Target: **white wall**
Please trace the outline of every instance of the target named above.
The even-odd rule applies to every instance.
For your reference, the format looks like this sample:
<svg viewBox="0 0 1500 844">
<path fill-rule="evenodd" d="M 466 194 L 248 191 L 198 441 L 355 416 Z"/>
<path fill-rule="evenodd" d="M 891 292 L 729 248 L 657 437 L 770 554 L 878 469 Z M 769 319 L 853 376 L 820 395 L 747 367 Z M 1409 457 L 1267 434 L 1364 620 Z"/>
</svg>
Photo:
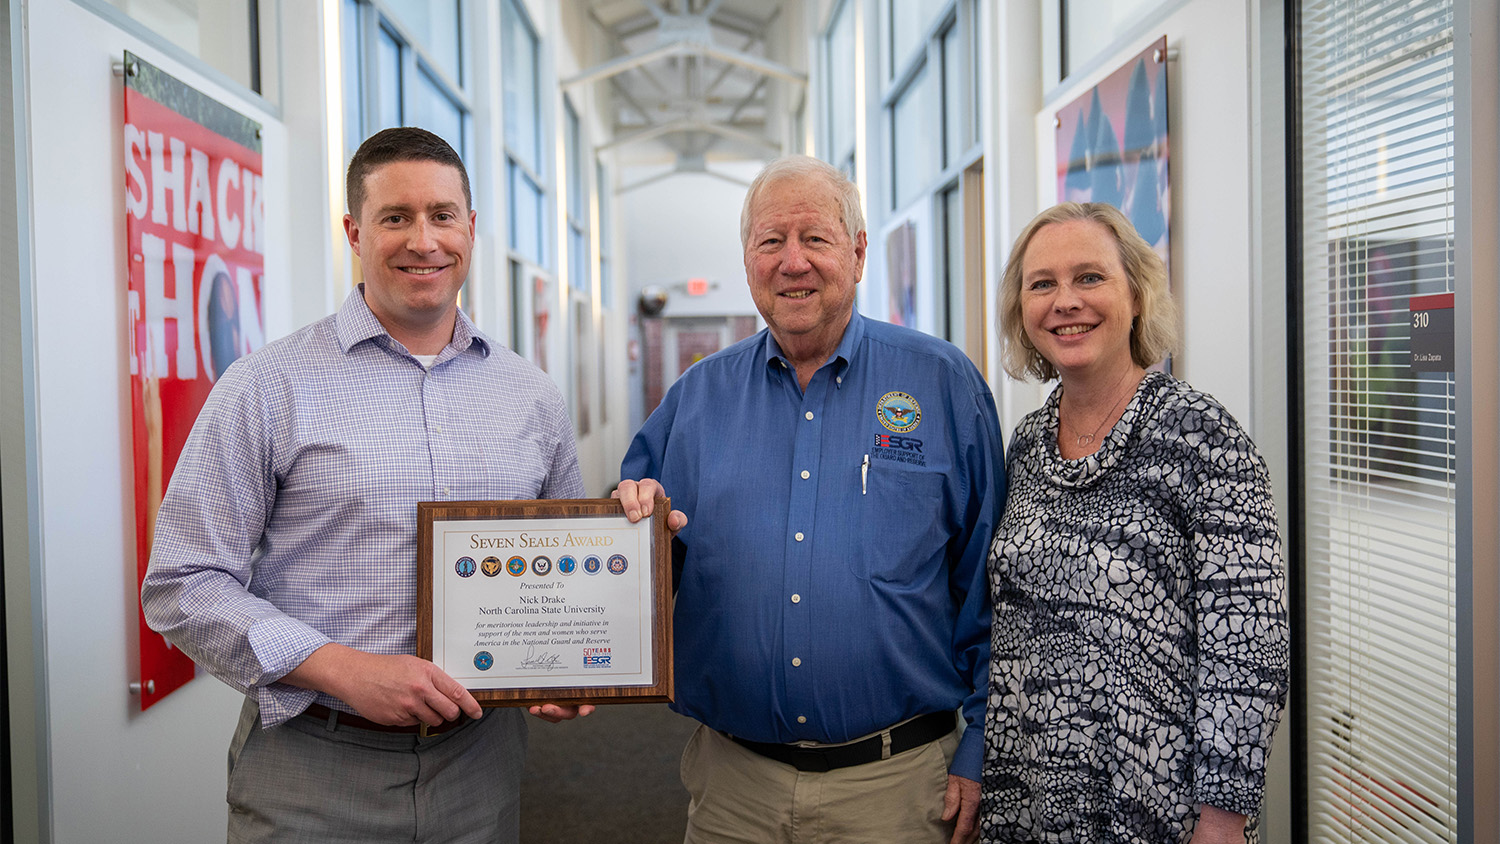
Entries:
<svg viewBox="0 0 1500 844">
<path fill-rule="evenodd" d="M 624 192 L 620 197 L 621 226 L 628 244 L 626 260 L 627 289 L 631 304 L 645 285 L 670 286 L 694 277 L 706 277 L 715 288 L 703 297 L 689 297 L 681 289 L 673 289 L 663 316 L 751 315 L 756 313 L 746 280 L 740 238 L 740 213 L 747 188 L 727 180 L 704 174 L 679 174 Z M 709 167 L 749 182 L 758 172 L 762 164 L 713 162 Z M 635 167 L 626 170 L 622 180 L 627 187 L 662 172 L 662 168 Z"/>
<path fill-rule="evenodd" d="M 126 321 L 124 175 L 122 163 L 122 82 L 110 69 L 126 49 L 262 124 L 268 239 L 264 296 L 268 338 L 292 329 L 293 283 L 322 285 L 323 266 L 295 261 L 292 231 L 309 213 L 315 224 L 326 217 L 320 208 L 291 212 L 292 173 L 321 173 L 316 138 L 290 145 L 284 126 L 263 109 L 69 0 L 37 0 L 27 4 L 31 191 L 39 485 L 46 707 L 42 726 L 50 745 L 51 816 L 40 835 L 54 841 L 202 841 L 222 838 L 225 827 L 225 753 L 242 697 L 212 678 L 202 676 L 143 714 L 126 687 L 138 678 L 136 575 Z M 289 3 L 289 72 L 300 74 L 287 96 L 319 97 L 317 6 Z M 327 253 L 304 238 L 296 258 Z M 35 809 L 17 805 L 18 818 Z"/>
</svg>

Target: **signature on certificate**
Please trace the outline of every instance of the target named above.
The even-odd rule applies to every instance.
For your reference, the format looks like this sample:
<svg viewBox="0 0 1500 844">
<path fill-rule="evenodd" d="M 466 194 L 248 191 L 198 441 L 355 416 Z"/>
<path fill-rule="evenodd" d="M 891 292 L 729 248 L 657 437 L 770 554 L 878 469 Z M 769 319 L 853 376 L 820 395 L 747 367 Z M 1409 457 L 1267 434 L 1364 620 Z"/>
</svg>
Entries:
<svg viewBox="0 0 1500 844">
<path fill-rule="evenodd" d="M 534 646 L 528 648 L 527 654 L 521 661 L 517 670 L 539 670 L 548 671 L 560 669 L 566 667 L 561 664 L 561 658 L 559 654 L 544 652 L 537 654 Z"/>
</svg>

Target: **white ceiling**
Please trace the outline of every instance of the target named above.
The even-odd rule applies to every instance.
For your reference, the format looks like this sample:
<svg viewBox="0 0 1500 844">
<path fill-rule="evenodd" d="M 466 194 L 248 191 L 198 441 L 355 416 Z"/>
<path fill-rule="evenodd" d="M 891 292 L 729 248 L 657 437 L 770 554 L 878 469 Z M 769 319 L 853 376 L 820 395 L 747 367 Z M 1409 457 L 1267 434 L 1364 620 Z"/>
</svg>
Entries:
<svg viewBox="0 0 1500 844">
<path fill-rule="evenodd" d="M 767 160 L 781 154 L 786 122 L 784 111 L 801 100 L 806 78 L 805 67 L 792 67 L 773 57 L 804 52 L 785 49 L 790 15 L 802 15 L 801 0 L 580 0 L 607 53 L 599 62 L 563 82 L 569 88 L 592 85 L 612 118 L 613 137 L 604 147 L 617 150 L 617 159 L 628 164 L 669 164 L 672 168 L 661 177 L 680 172 L 714 172 L 714 162 Z"/>
</svg>

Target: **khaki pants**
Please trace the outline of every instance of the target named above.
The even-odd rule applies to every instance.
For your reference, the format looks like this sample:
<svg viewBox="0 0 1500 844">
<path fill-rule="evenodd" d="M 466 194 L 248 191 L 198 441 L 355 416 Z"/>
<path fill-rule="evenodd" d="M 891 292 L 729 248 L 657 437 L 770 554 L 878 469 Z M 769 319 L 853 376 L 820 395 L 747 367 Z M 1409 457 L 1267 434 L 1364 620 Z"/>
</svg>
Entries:
<svg viewBox="0 0 1500 844">
<path fill-rule="evenodd" d="M 919 841 L 946 844 L 952 836 L 953 824 L 941 820 L 949 766 L 960 737 L 958 730 L 939 740 L 880 761 L 824 772 L 805 772 L 762 756 L 732 741 L 724 734 L 700 725 L 689 741 L 682 757 L 681 778 L 691 797 L 685 844 L 914 844 Z"/>
</svg>

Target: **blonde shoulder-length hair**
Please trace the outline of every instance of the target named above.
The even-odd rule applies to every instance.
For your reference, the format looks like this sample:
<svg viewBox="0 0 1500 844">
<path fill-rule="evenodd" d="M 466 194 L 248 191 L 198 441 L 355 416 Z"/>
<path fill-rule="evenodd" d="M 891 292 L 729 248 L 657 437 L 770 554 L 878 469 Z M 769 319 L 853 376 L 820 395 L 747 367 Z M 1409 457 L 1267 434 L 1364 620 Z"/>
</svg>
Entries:
<svg viewBox="0 0 1500 844">
<path fill-rule="evenodd" d="M 1159 362 L 1176 350 L 1178 341 L 1177 307 L 1170 294 L 1165 266 L 1161 259 L 1141 237 L 1122 212 L 1109 204 L 1068 202 L 1057 205 L 1041 213 L 1029 223 L 1015 242 L 1001 278 L 1000 325 L 1003 367 L 1008 374 L 1019 379 L 1031 377 L 1044 381 L 1057 377 L 1057 371 L 1033 346 L 1025 335 L 1021 298 L 1023 262 L 1026 251 L 1038 231 L 1049 224 L 1078 220 L 1100 223 L 1113 234 L 1139 315 L 1132 325 L 1130 346 L 1133 361 L 1143 368 Z"/>
</svg>

